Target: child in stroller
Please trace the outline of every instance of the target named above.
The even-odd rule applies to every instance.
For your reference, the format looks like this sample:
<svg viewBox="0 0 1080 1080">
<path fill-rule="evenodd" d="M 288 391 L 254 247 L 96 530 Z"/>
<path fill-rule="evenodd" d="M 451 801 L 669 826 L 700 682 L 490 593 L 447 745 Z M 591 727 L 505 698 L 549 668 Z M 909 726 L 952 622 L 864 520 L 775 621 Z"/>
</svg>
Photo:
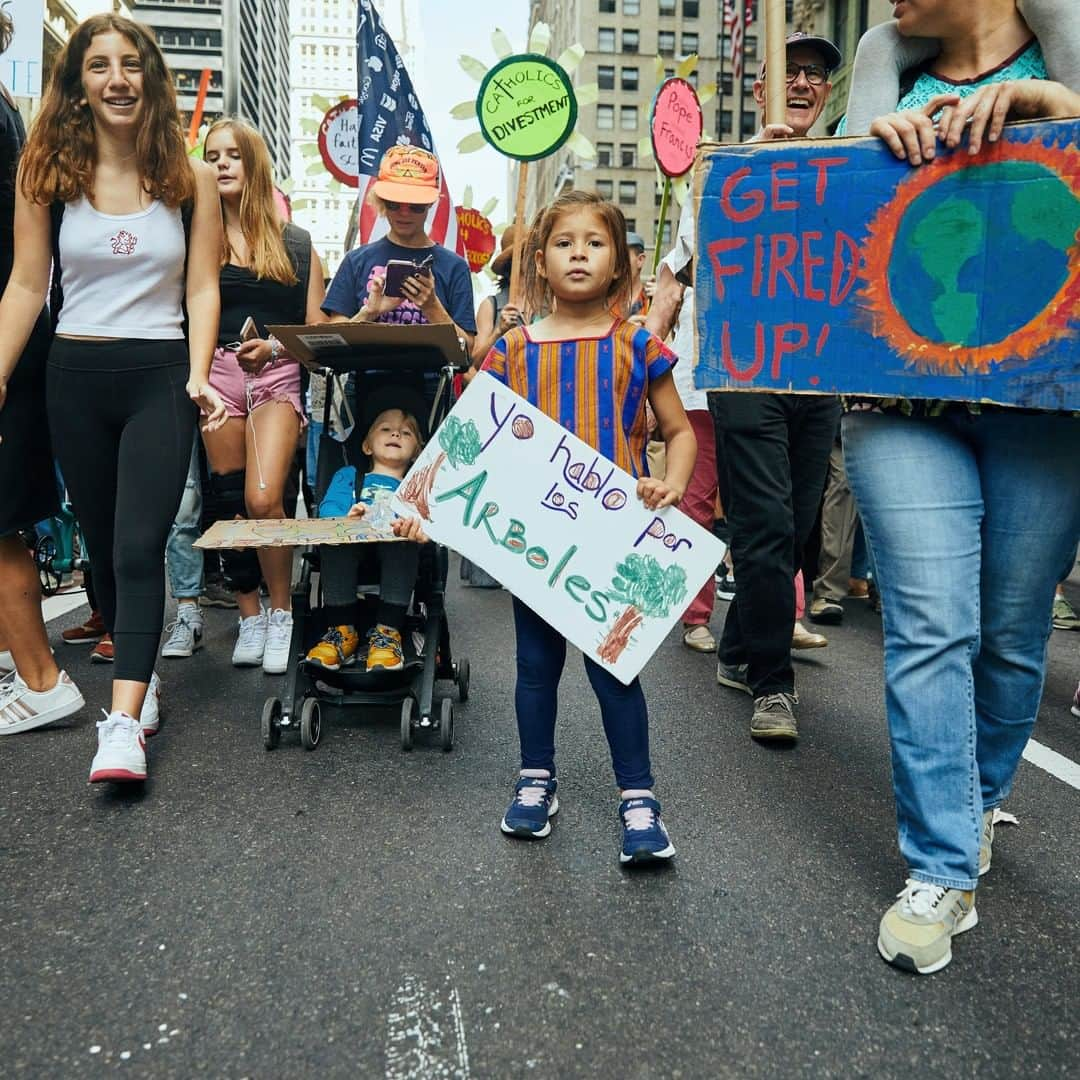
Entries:
<svg viewBox="0 0 1080 1080">
<path fill-rule="evenodd" d="M 426 541 L 416 520 L 395 519 L 387 504 L 422 447 L 419 423 L 413 415 L 401 409 L 387 409 L 376 416 L 364 439 L 361 450 L 371 461 L 370 470 L 357 482 L 357 468 L 345 465 L 334 474 L 319 507 L 319 517 L 367 517 L 375 524 L 390 524 L 395 534 L 411 540 Z M 357 590 L 363 549 L 362 545 L 321 545 L 319 552 L 324 613 L 328 624 L 325 634 L 307 653 L 307 663 L 332 672 L 354 663 L 359 648 Z M 367 671 L 398 671 L 404 667 L 402 635 L 419 563 L 418 544 L 388 542 L 377 545 L 380 585 L 377 623 L 367 630 Z"/>
</svg>

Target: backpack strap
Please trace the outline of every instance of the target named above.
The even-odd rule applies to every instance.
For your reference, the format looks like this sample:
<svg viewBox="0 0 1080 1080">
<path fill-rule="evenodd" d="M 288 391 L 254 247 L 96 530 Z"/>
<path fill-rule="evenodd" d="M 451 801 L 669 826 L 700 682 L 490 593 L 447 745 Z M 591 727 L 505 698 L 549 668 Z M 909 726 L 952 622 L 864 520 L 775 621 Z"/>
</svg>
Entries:
<svg viewBox="0 0 1080 1080">
<path fill-rule="evenodd" d="M 305 296 L 310 281 L 311 263 L 311 249 L 312 243 L 310 233 L 290 222 L 285 224 L 283 231 L 283 240 L 300 282 L 304 288 Z"/>
</svg>

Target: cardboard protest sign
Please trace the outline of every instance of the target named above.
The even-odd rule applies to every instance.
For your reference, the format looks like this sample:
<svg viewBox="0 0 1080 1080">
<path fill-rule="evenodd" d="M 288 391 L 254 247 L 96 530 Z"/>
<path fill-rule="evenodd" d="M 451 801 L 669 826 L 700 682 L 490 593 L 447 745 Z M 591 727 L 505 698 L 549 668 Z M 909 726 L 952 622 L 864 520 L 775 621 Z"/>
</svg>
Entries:
<svg viewBox="0 0 1080 1080">
<path fill-rule="evenodd" d="M 327 111 L 318 129 L 317 144 L 323 163 L 332 176 L 342 183 L 355 188 L 359 186 L 359 151 L 358 137 L 359 123 L 358 100 L 353 98 L 340 102 Z"/>
<path fill-rule="evenodd" d="M 527 53 L 508 56 L 486 73 L 476 102 L 476 111 L 484 138 L 499 152 L 520 161 L 533 161 L 547 156 L 559 148 L 572 134 L 577 119 L 577 101 L 569 75 L 559 64 L 540 54 Z"/>
<path fill-rule="evenodd" d="M 695 88 L 683 78 L 670 78 L 661 85 L 654 99 L 651 126 L 651 137 L 655 160 L 661 172 L 668 178 L 682 177 L 692 168 L 704 125 L 702 110 Z"/>
<path fill-rule="evenodd" d="M 478 273 L 487 265 L 495 251 L 496 243 L 494 231 L 491 221 L 478 210 L 470 207 L 457 206 L 456 210 L 459 236 L 463 243 L 471 273 Z"/>
<path fill-rule="evenodd" d="M 1080 149 L 1080 120 L 1010 124 L 1001 140 L 972 157 L 963 145 L 953 153 L 940 146 L 934 163 L 917 168 L 898 161 L 877 138 L 764 143 L 703 148 L 696 176 L 698 234 L 695 285 L 699 345 L 694 381 L 699 388 L 774 390 L 992 402 L 1047 410 L 1080 410 Z"/>
<path fill-rule="evenodd" d="M 363 519 L 339 517 L 312 519 L 247 519 L 216 522 L 204 535 L 194 542 L 195 547 L 206 550 L 304 546 L 308 544 L 339 545 L 343 544 L 399 541 L 387 525 L 379 526 Z"/>
<path fill-rule="evenodd" d="M 722 558 L 724 548 L 717 539 L 675 508 L 649 512 L 636 496 L 636 480 L 486 373 L 479 373 L 432 438 L 398 490 L 391 505 L 401 515 L 422 517 L 427 534 L 481 566 L 585 653 L 627 685 L 633 680 Z"/>
</svg>

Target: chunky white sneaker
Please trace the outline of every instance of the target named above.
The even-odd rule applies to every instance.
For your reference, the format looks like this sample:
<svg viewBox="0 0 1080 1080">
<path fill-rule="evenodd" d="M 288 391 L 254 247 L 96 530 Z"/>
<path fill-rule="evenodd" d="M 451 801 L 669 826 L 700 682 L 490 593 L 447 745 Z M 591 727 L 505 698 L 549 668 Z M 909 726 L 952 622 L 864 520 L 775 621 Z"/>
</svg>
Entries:
<svg viewBox="0 0 1080 1080">
<path fill-rule="evenodd" d="M 267 626 L 262 665 L 264 673 L 278 675 L 286 672 L 289 664 L 293 621 L 292 613 L 283 609 L 273 609 L 267 617 Z"/>
<path fill-rule="evenodd" d="M 157 734 L 160 726 L 160 711 L 161 683 L 156 671 L 151 676 L 140 714 L 139 721 L 140 729 L 145 737 L 151 737 Z"/>
<path fill-rule="evenodd" d="M 203 623 L 201 611 L 197 604 L 182 603 L 177 606 L 177 619 L 167 626 L 165 630 L 171 634 L 161 650 L 161 657 L 166 658 L 186 658 L 191 656 L 195 650 L 201 647 L 203 632 Z"/>
<path fill-rule="evenodd" d="M 78 712 L 84 705 L 83 697 L 75 684 L 65 672 L 60 672 L 56 685 L 50 690 L 39 692 L 32 691 L 13 670 L 0 684 L 0 735 L 19 733 L 43 726 Z"/>
<path fill-rule="evenodd" d="M 145 740 L 138 721 L 123 712 L 115 711 L 107 715 L 106 721 L 97 721 L 98 749 L 92 763 L 89 779 L 91 783 L 110 781 L 118 782 L 145 781 L 147 773 L 145 750 Z"/>
<path fill-rule="evenodd" d="M 267 637 L 267 616 L 264 610 L 257 615 L 240 619 L 237 642 L 232 655 L 232 665 L 240 667 L 262 665 Z"/>
</svg>

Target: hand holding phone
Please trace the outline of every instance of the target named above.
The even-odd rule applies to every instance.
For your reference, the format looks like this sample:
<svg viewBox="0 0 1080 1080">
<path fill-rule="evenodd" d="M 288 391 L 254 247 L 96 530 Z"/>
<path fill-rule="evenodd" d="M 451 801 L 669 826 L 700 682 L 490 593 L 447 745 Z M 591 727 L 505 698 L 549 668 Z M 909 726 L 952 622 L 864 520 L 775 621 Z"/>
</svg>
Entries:
<svg viewBox="0 0 1080 1080">
<path fill-rule="evenodd" d="M 404 296 L 403 285 L 410 276 L 429 276 L 431 272 L 431 256 L 418 263 L 408 260 L 389 260 L 387 264 L 384 289 L 384 296 L 395 298 L 400 298 Z"/>
</svg>

